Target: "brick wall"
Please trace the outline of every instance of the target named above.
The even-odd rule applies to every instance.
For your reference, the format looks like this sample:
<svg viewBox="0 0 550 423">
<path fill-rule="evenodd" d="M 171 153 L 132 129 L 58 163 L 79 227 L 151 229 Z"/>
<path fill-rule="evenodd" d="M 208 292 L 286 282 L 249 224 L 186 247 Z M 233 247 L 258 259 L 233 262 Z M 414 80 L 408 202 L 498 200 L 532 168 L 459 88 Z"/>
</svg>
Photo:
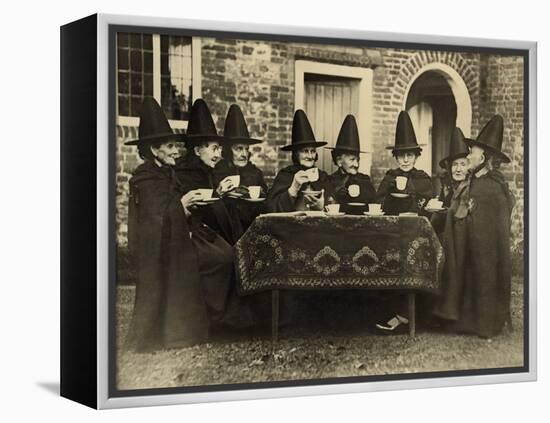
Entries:
<svg viewBox="0 0 550 423">
<path fill-rule="evenodd" d="M 304 59 L 350 66 L 370 67 L 374 69 L 372 130 L 373 160 L 371 173 L 374 183 L 378 184 L 386 170 L 393 165 L 393 159 L 385 147 L 393 142 L 396 119 L 405 101 L 406 90 L 419 70 L 430 63 L 441 63 L 454 69 L 466 84 L 472 103 L 472 136 L 476 136 L 481 126 L 495 113 L 502 113 L 505 119 L 505 148 L 513 159 L 513 163 L 502 169 L 520 203 L 523 198 L 523 186 L 522 173 L 523 117 L 522 59 L 474 54 L 394 49 L 379 49 L 276 42 L 203 38 L 201 55 L 202 63 L 202 96 L 208 103 L 219 131 L 222 131 L 227 110 L 232 103 L 238 103 L 243 110 L 251 135 L 267 141 L 253 147 L 252 161 L 264 171 L 269 184 L 278 170 L 290 163 L 290 154 L 279 149 L 289 142 L 294 108 L 294 60 Z M 118 126 L 117 151 L 119 158 L 117 168 L 117 213 L 118 243 L 123 247 L 126 243 L 126 228 L 128 179 L 139 162 L 135 148 L 122 146 L 124 141 L 137 136 L 136 129 Z M 514 211 L 514 246 L 521 245 L 523 208 L 520 204 Z"/>
<path fill-rule="evenodd" d="M 524 88 L 523 83 L 524 75 L 522 58 L 499 56 L 482 57 L 481 66 L 480 85 L 482 89 L 480 109 L 481 120 L 484 124 L 495 114 L 502 114 L 505 124 L 504 131 L 503 150 L 511 159 L 511 163 L 502 165 L 501 169 L 516 199 L 516 205 L 512 214 L 513 250 L 520 251 L 523 247 L 523 213 L 524 189 L 523 170 L 524 128 L 523 124 L 524 96 Z"/>
</svg>

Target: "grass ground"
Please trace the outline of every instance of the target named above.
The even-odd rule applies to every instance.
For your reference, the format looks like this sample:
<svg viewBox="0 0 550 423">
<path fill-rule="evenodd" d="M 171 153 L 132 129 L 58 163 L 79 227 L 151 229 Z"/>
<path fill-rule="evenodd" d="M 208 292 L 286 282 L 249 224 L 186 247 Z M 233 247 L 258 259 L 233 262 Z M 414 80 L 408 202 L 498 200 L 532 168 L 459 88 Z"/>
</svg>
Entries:
<svg viewBox="0 0 550 423">
<path fill-rule="evenodd" d="M 467 335 L 450 334 L 427 328 L 420 322 L 417 337 L 411 338 L 407 335 L 381 336 L 364 327 L 372 327 L 371 322 L 355 315 L 353 310 L 360 302 L 360 297 L 350 298 L 345 304 L 346 310 L 331 309 L 339 318 L 317 325 L 303 321 L 284 332 L 278 343 L 272 344 L 269 330 L 250 336 L 217 336 L 209 343 L 186 348 L 142 354 L 127 351 L 124 347 L 124 340 L 131 315 L 133 300 L 133 288 L 126 286 L 119 287 L 117 309 L 118 326 L 117 383 L 119 389 L 130 389 L 258 382 L 409 373 L 455 370 L 513 367 L 523 365 L 523 292 L 520 279 L 514 279 L 512 286 L 512 309 L 513 331 L 506 330 L 499 336 L 489 340 Z M 360 324 L 347 324 L 352 320 Z"/>
</svg>

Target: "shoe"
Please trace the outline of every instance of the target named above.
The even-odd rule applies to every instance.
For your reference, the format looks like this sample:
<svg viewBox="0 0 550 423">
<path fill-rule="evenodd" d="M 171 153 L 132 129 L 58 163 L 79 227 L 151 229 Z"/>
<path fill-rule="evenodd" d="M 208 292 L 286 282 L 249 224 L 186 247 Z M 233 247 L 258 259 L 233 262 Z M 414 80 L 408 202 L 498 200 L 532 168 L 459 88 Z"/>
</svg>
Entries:
<svg viewBox="0 0 550 423">
<path fill-rule="evenodd" d="M 383 324 L 376 324 L 376 329 L 383 333 L 390 334 L 394 334 L 403 333 L 407 331 L 408 323 L 409 325 L 409 320 L 406 318 L 397 314 L 395 316 Z"/>
</svg>

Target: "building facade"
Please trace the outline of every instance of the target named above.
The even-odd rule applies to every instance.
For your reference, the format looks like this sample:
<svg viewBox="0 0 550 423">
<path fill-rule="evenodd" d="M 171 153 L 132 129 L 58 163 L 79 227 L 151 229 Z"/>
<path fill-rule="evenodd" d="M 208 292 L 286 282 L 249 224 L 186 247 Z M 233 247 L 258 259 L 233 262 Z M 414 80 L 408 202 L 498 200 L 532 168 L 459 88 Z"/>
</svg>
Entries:
<svg viewBox="0 0 550 423">
<path fill-rule="evenodd" d="M 190 38 L 135 34 L 119 35 L 117 74 L 117 240 L 120 247 L 126 247 L 128 192 L 128 180 L 140 161 L 135 148 L 124 146 L 124 142 L 137 137 L 137 107 L 143 96 L 152 95 L 161 103 L 176 130 L 185 130 L 188 107 L 194 98 L 202 97 L 208 103 L 219 131 L 223 129 L 225 116 L 231 103 L 237 103 L 242 109 L 253 137 L 265 140 L 263 144 L 253 146 L 252 161 L 263 170 L 269 184 L 278 170 L 290 163 L 290 154 L 279 149 L 289 142 L 294 111 L 301 107 L 307 112 L 317 138 L 333 145 L 346 113 L 354 113 L 358 122 L 362 146 L 361 171 L 370 174 L 376 187 L 388 169 L 396 165 L 387 146 L 393 144 L 397 116 L 401 110 L 407 110 L 411 116 L 423 153 L 416 166 L 436 177 L 440 172 L 437 162 L 448 153 L 450 135 L 456 124 L 468 136 L 475 137 L 483 125 L 497 112 L 505 118 L 504 151 L 513 161 L 501 168 L 517 201 L 512 216 L 512 250 L 521 254 L 523 246 L 523 160 L 524 66 L 522 57 L 473 53 L 381 48 L 347 47 L 335 45 L 223 39 L 196 37 Z M 331 172 L 332 166 L 329 152 L 320 152 L 319 167 Z"/>
</svg>

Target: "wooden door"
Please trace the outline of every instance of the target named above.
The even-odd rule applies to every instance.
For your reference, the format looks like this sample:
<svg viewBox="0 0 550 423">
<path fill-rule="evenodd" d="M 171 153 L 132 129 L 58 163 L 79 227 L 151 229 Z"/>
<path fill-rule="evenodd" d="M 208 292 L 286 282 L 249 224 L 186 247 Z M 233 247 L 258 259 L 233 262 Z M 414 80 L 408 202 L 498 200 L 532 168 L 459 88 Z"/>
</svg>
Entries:
<svg viewBox="0 0 550 423">
<path fill-rule="evenodd" d="M 422 152 L 415 165 L 416 169 L 424 170 L 428 175 L 432 175 L 432 138 L 433 116 L 433 111 L 431 105 L 427 102 L 422 101 L 411 107 L 408 111 L 410 117 L 413 125 L 418 143 L 422 149 Z"/>
<path fill-rule="evenodd" d="M 347 114 L 354 114 L 357 118 L 359 99 L 359 81 L 347 78 L 339 78 L 319 76 L 313 79 L 304 80 L 305 96 L 305 110 L 312 126 L 316 139 L 320 141 L 326 141 L 328 146 L 334 146 L 339 131 L 344 119 Z M 318 149 L 319 159 L 317 163 L 318 167 L 330 174 L 336 170 L 336 166 L 332 163 L 331 151 L 324 148 Z"/>
</svg>

